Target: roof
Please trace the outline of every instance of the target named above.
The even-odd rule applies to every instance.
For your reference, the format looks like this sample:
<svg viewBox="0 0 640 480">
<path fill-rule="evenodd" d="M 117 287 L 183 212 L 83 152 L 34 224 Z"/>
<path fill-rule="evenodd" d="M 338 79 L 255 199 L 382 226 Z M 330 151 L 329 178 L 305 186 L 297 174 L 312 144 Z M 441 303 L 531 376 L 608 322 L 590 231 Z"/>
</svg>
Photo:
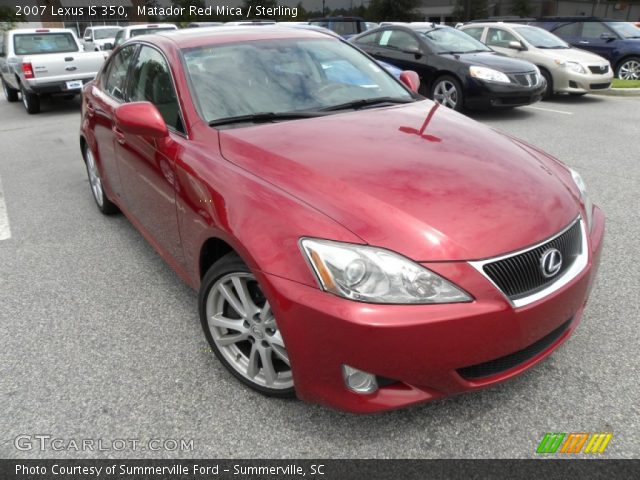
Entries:
<svg viewBox="0 0 640 480">
<path fill-rule="evenodd" d="M 284 26 L 271 25 L 258 28 L 247 26 L 224 26 L 187 29 L 169 32 L 158 32 L 153 34 L 153 36 L 163 37 L 175 44 L 179 48 L 192 48 L 206 45 L 252 41 L 293 38 L 320 38 L 325 39 L 329 37 L 327 34 L 310 29 L 296 28 Z"/>
</svg>

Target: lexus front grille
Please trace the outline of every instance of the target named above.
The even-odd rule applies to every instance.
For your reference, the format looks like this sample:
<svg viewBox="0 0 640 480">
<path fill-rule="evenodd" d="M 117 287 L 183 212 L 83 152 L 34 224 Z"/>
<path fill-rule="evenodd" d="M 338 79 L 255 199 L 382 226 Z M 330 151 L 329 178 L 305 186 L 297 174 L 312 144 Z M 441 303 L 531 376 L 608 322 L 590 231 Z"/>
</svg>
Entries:
<svg viewBox="0 0 640 480">
<path fill-rule="evenodd" d="M 587 265 L 587 249 L 586 234 L 582 221 L 578 218 L 567 227 L 549 239 L 532 247 L 500 257 L 469 263 L 474 267 L 494 284 L 509 300 L 514 306 L 519 307 L 531 303 L 560 288 L 571 280 Z"/>
</svg>

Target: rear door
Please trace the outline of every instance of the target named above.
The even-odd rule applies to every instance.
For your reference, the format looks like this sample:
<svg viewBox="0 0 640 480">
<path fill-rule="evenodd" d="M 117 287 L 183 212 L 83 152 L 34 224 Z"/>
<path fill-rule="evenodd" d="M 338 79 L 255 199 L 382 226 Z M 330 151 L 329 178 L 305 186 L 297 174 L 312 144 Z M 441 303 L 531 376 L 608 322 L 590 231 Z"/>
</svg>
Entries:
<svg viewBox="0 0 640 480">
<path fill-rule="evenodd" d="M 102 170 L 102 178 L 108 182 L 110 189 L 120 202 L 124 201 L 121 184 L 116 162 L 114 126 L 114 110 L 125 101 L 127 75 L 138 45 L 129 45 L 116 52 L 110 59 L 97 83 L 91 86 L 86 99 L 87 114 L 93 130 L 98 150 L 98 162 Z"/>
</svg>

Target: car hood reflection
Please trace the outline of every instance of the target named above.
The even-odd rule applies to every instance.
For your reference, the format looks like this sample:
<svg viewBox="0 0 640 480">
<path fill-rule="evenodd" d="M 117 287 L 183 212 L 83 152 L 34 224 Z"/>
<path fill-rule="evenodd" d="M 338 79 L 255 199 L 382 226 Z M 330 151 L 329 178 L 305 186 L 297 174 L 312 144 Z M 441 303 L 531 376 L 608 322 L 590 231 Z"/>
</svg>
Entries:
<svg viewBox="0 0 640 480">
<path fill-rule="evenodd" d="M 221 150 L 225 158 L 329 216 L 370 244 L 388 248 L 420 261 L 465 260 L 485 258 L 516 250 L 549 237 L 570 223 L 578 214 L 578 202 L 557 174 L 562 168 L 549 159 L 543 159 L 515 141 L 462 115 L 444 108 L 435 108 L 433 102 L 424 100 L 413 104 L 343 113 L 330 116 L 229 129 L 220 131 Z M 314 235 L 313 225 L 309 225 L 308 235 Z"/>
</svg>

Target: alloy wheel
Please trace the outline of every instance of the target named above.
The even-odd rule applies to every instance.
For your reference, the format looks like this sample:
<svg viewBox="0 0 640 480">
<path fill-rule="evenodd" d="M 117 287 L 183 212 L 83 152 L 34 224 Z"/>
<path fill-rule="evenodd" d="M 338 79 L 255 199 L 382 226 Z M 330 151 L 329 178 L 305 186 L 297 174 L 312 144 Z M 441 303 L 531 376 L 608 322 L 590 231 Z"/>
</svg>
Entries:
<svg viewBox="0 0 640 480">
<path fill-rule="evenodd" d="M 96 201 L 101 208 L 104 204 L 104 194 L 101 181 L 95 160 L 91 151 L 88 147 L 85 152 L 87 169 L 92 192 Z"/>
<path fill-rule="evenodd" d="M 638 60 L 632 59 L 625 62 L 620 66 L 618 75 L 620 79 L 625 80 L 640 80 L 640 61 Z"/>
<path fill-rule="evenodd" d="M 447 80 L 442 80 L 435 86 L 434 90 L 433 99 L 437 102 L 445 106 L 450 108 L 455 109 L 458 103 L 459 99 L 459 93 L 457 87 L 451 81 Z"/>
<path fill-rule="evenodd" d="M 205 312 L 211 336 L 217 348 L 228 364 L 238 373 L 250 382 L 262 387 L 275 390 L 292 389 L 293 379 L 288 355 L 274 315 L 255 278 L 251 273 L 236 272 L 225 275 L 217 280 L 208 293 Z"/>
</svg>

